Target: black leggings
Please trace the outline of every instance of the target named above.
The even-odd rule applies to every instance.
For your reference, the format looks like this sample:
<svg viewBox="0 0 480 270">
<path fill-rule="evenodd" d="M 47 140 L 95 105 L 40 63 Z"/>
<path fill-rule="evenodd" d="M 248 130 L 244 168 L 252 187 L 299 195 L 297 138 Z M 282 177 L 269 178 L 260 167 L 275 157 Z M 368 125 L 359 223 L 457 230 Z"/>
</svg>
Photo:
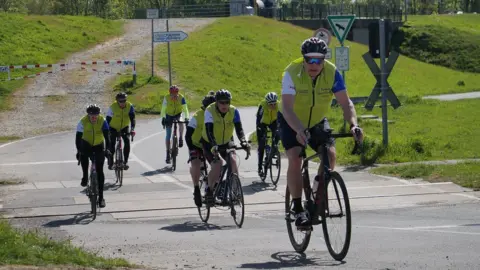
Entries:
<svg viewBox="0 0 480 270">
<path fill-rule="evenodd" d="M 103 191 L 105 178 L 103 169 L 104 165 L 105 156 L 103 143 L 99 145 L 93 146 L 93 147 L 84 141 L 82 142 L 81 157 L 81 163 L 83 175 L 83 179 L 88 179 L 89 175 L 88 167 L 89 165 L 89 158 L 95 151 L 95 159 L 96 163 L 95 163 L 98 180 L 99 196 L 101 200 L 103 197 Z"/>
<path fill-rule="evenodd" d="M 277 121 L 275 121 L 268 125 L 261 123 L 259 126 L 260 129 L 257 131 L 258 149 L 258 165 L 261 166 L 263 159 L 264 155 L 264 151 L 266 143 L 266 141 L 263 136 L 265 136 L 267 132 L 267 126 L 271 131 L 273 136 L 277 136 L 275 138 L 277 141 L 279 138 L 277 132 Z"/>
<path fill-rule="evenodd" d="M 130 151 L 130 141 L 128 137 L 125 133 L 128 133 L 129 129 L 130 128 L 126 127 L 121 130 L 121 131 L 124 144 L 123 147 L 124 162 L 126 163 L 128 160 L 129 155 Z M 115 154 L 116 138 L 118 134 L 118 131 L 112 128 L 110 128 L 110 149 L 109 149 L 112 155 L 111 154 L 110 161 L 112 165 L 113 163 L 113 157 Z"/>
</svg>

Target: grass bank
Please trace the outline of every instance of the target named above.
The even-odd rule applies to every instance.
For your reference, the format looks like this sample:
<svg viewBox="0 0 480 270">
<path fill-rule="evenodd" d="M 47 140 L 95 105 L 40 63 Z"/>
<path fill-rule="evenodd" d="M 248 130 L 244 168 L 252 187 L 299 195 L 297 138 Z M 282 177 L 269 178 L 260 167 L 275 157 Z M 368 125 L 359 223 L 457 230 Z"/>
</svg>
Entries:
<svg viewBox="0 0 480 270">
<path fill-rule="evenodd" d="M 132 267 L 126 260 L 118 258 L 111 259 L 103 258 L 74 246 L 67 241 L 59 242 L 51 240 L 47 237 L 41 235 L 37 232 L 32 231 L 24 232 L 14 228 L 5 221 L 0 221 L 0 265 L 24 265 L 47 266 L 51 265 L 74 266 L 93 267 L 97 268 L 110 269 L 117 267 Z"/>
<path fill-rule="evenodd" d="M 183 91 L 194 98 L 193 102 L 200 103 L 195 97 L 201 96 L 211 89 L 228 88 L 233 94 L 234 103 L 238 106 L 256 105 L 268 91 L 280 91 L 282 72 L 289 62 L 299 56 L 300 45 L 303 40 L 312 35 L 312 31 L 283 22 L 254 16 L 221 18 L 199 31 L 191 33 L 185 41 L 171 43 L 171 52 L 173 83 L 180 85 Z M 480 90 L 480 74 L 459 72 L 443 67 L 429 64 L 406 57 L 400 56 L 388 81 L 397 95 L 406 97 L 475 91 Z M 350 70 L 345 75 L 350 96 L 369 96 L 376 81 L 361 56 L 369 50 L 367 46 L 346 41 L 346 46 L 350 46 L 351 52 Z M 137 99 L 139 107 L 152 107 L 150 103 L 153 96 L 157 95 L 158 89 L 167 89 L 145 85 L 139 87 L 127 89 L 132 91 L 133 97 Z M 161 44 L 156 50 L 158 68 L 168 71 L 167 47 Z M 124 76 L 117 84 L 128 84 L 132 79 Z M 146 68 L 144 72 L 139 71 L 140 76 L 149 77 L 150 68 Z M 339 45 L 338 41 L 334 38 L 331 43 L 332 48 Z"/>
<path fill-rule="evenodd" d="M 464 14 L 460 15 L 440 15 L 418 16 L 409 16 L 407 23 L 400 29 L 404 36 L 404 41 L 400 48 L 401 52 L 407 56 L 424 62 L 451 68 L 456 70 L 480 73 L 480 30 L 478 26 L 480 23 L 480 15 L 474 14 Z"/>
<path fill-rule="evenodd" d="M 394 176 L 408 179 L 421 178 L 430 182 L 440 182 L 451 181 L 459 185 L 476 190 L 480 190 L 480 162 L 462 162 L 462 163 L 443 165 L 415 164 L 391 166 L 379 167 L 370 170 L 370 172 L 378 174 Z"/>
<path fill-rule="evenodd" d="M 112 21 L 93 17 L 75 16 L 35 16 L 16 14 L 0 13 L 0 38 L 0 66 L 31 64 L 42 64 L 55 63 L 64 58 L 69 54 L 79 51 L 95 44 L 106 40 L 123 32 L 123 23 L 120 21 Z M 28 81 L 24 80 L 17 81 L 0 82 L 0 110 L 8 108 L 8 96 L 14 90 L 24 85 Z M 16 70 L 10 74 L 14 78 L 39 72 L 46 71 L 46 69 L 32 69 L 28 70 Z M 0 73 L 0 81 L 8 78 L 7 73 Z"/>
<path fill-rule="evenodd" d="M 389 124 L 389 147 L 385 150 L 382 143 L 382 122 L 378 121 L 359 119 L 359 123 L 364 130 L 366 135 L 363 151 L 365 155 L 359 156 L 350 154 L 354 145 L 353 140 L 346 138 L 337 140 L 338 164 L 351 165 L 357 164 L 368 165 L 375 163 L 394 163 L 433 160 L 474 158 L 480 158 L 480 130 L 473 127 L 480 126 L 480 99 L 445 102 L 431 100 L 407 99 L 402 101 L 405 106 L 395 110 L 389 107 L 388 112 L 388 119 L 395 121 Z M 339 132 L 343 126 L 343 114 L 341 108 L 334 106 L 327 116 L 334 132 Z M 356 105 L 357 115 L 372 114 L 381 117 L 381 108 L 375 108 L 372 112 L 368 112 L 360 105 Z"/>
</svg>

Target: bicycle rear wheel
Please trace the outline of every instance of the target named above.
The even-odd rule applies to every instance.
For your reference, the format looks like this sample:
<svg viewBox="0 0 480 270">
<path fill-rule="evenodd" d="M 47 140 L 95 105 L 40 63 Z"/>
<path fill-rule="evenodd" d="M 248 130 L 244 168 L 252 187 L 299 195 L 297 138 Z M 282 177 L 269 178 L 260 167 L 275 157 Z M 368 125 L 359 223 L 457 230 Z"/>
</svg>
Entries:
<svg viewBox="0 0 480 270">
<path fill-rule="evenodd" d="M 273 185 L 276 186 L 277 186 L 279 179 L 281 171 L 281 158 L 280 153 L 276 147 L 274 151 L 272 148 L 270 159 L 270 177 Z M 274 166 L 277 171 L 274 172 Z"/>
<path fill-rule="evenodd" d="M 329 253 L 335 260 L 340 261 L 344 259 L 348 251 L 351 238 L 351 215 L 349 199 L 346 187 L 343 178 L 336 172 L 330 172 L 331 177 L 326 186 L 325 212 L 321 213 L 322 217 L 322 225 L 324 237 Z M 332 245 L 332 235 L 339 236 L 343 236 L 345 239 L 340 241 L 339 245 Z M 336 229 L 336 224 L 341 224 L 344 223 L 344 230 Z M 334 234 L 329 232 L 334 231 L 336 232 Z"/>
<path fill-rule="evenodd" d="M 172 163 L 172 171 L 175 171 L 176 169 L 176 158 L 178 150 L 178 144 L 176 136 L 173 139 L 172 149 L 171 153 Z"/>
<path fill-rule="evenodd" d="M 199 186 L 202 200 L 202 205 L 201 207 L 197 207 L 199 215 L 203 223 L 204 222 L 207 223 L 210 215 L 210 206 L 206 203 L 205 196 L 206 194 L 205 189 L 206 185 L 208 182 L 208 178 L 204 173 L 202 170 L 201 174 Z"/>
<path fill-rule="evenodd" d="M 123 182 L 123 157 L 122 150 L 119 148 L 117 148 L 116 151 L 115 155 L 116 155 L 115 165 L 115 169 L 116 179 L 119 184 L 119 186 L 122 186 Z"/>
<path fill-rule="evenodd" d="M 287 185 L 286 189 L 285 198 L 285 209 L 286 217 L 285 215 L 287 229 L 290 241 L 295 251 L 299 253 L 303 253 L 307 248 L 309 244 L 311 237 L 311 230 L 303 231 L 298 230 L 291 227 L 295 227 L 295 221 L 293 207 L 293 203 L 291 199 L 290 193 Z M 301 241 L 299 242 L 296 241 L 294 233 L 294 229 L 301 234 Z"/>
<path fill-rule="evenodd" d="M 90 183 L 89 189 L 90 189 L 89 197 L 91 204 L 91 212 L 93 216 L 93 220 L 97 219 L 96 218 L 97 213 L 98 197 L 98 181 L 96 172 L 95 172 L 91 174 Z"/>
<path fill-rule="evenodd" d="M 245 209 L 244 206 L 244 197 L 241 183 L 239 178 L 237 174 L 233 173 L 232 173 L 230 177 L 230 189 L 229 187 L 230 193 L 230 198 L 231 214 L 237 227 L 241 228 L 243 224 L 244 220 Z M 240 212 L 240 216 L 236 217 L 238 212 L 234 207 L 237 203 L 241 208 Z"/>
</svg>

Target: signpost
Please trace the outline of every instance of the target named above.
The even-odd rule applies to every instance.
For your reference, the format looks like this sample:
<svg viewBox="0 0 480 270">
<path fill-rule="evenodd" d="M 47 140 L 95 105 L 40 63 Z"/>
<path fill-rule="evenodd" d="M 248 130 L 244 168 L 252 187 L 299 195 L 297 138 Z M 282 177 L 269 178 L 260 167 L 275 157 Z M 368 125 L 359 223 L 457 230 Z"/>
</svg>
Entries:
<svg viewBox="0 0 480 270">
<path fill-rule="evenodd" d="M 171 72 L 171 63 L 170 42 L 173 41 L 181 41 L 185 40 L 188 36 L 185 32 L 181 31 L 169 31 L 169 23 L 167 18 L 166 23 L 166 32 L 157 32 L 153 33 L 152 38 L 153 36 L 152 41 L 155 42 L 160 42 L 162 43 L 167 42 L 168 54 L 169 79 L 170 86 L 172 85 Z"/>
<path fill-rule="evenodd" d="M 151 31 L 152 35 L 151 54 L 151 77 L 155 76 L 154 75 L 154 44 L 153 40 L 154 30 L 154 19 L 160 18 L 159 17 L 159 10 L 157 9 L 147 9 L 146 12 L 146 17 L 147 19 L 151 19 Z"/>
<path fill-rule="evenodd" d="M 314 36 L 324 41 L 329 45 L 331 40 L 331 34 L 329 30 L 324 28 L 319 28 L 314 32 Z"/>
</svg>

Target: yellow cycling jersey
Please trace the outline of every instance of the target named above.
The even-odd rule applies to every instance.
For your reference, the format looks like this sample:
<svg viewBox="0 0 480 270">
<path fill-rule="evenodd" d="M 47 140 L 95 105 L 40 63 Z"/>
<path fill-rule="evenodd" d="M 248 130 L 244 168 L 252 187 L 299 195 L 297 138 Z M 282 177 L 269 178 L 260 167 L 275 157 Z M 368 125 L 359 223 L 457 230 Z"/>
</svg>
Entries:
<svg viewBox="0 0 480 270">
<path fill-rule="evenodd" d="M 202 108 L 194 113 L 192 117 L 189 121 L 188 126 L 194 128 L 194 131 L 192 135 L 192 141 L 193 145 L 198 146 L 196 147 L 202 148 L 202 145 L 200 141 L 202 137 L 202 133 L 205 125 L 204 122 L 204 118 L 205 112 Z"/>
<path fill-rule="evenodd" d="M 275 121 L 277 120 L 277 114 L 280 103 L 278 101 L 274 109 L 271 109 L 270 107 L 264 99 L 259 105 L 260 106 L 262 106 L 263 113 L 260 122 L 261 123 L 268 125 L 269 125 Z"/>
<path fill-rule="evenodd" d="M 109 124 L 111 128 L 112 128 L 118 131 L 130 125 L 130 118 L 129 114 L 133 112 L 134 110 L 133 105 L 129 102 L 127 100 L 125 108 L 120 108 L 119 104 L 115 101 L 110 107 L 107 113 L 107 116 L 112 117 L 112 118 Z"/>
<path fill-rule="evenodd" d="M 183 112 L 184 112 L 184 117 L 188 119 L 189 113 L 188 108 L 185 97 L 179 93 L 177 97 L 173 97 L 169 94 L 168 94 L 164 96 L 163 104 L 162 105 L 161 114 L 160 118 L 164 118 L 166 114 L 167 115 L 171 116 L 175 116 Z"/>
<path fill-rule="evenodd" d="M 85 115 L 79 122 L 77 126 L 77 132 L 82 132 L 82 139 L 87 142 L 92 146 L 96 146 L 102 144 L 105 140 L 103 132 L 104 130 L 108 130 L 108 124 L 103 116 L 99 115 L 95 124 L 91 123 L 88 115 Z"/>
<path fill-rule="evenodd" d="M 293 85 L 287 86 L 295 92 L 295 98 L 293 111 L 301 122 L 305 128 L 309 128 L 320 122 L 326 115 L 330 109 L 334 92 L 344 90 L 345 88 L 343 80 L 341 76 L 336 69 L 335 65 L 327 60 L 324 60 L 324 66 L 320 75 L 316 79 L 315 87 L 312 86 L 312 79 L 304 69 L 303 62 L 305 58 L 301 57 L 291 62 L 286 68 L 283 74 L 284 77 L 287 72 L 290 75 Z M 281 87 L 285 89 L 285 85 Z M 279 111 L 283 111 L 282 107 Z"/>
<path fill-rule="evenodd" d="M 213 131 L 215 140 L 218 145 L 223 145 L 228 143 L 233 138 L 233 134 L 235 126 L 234 124 L 240 122 L 240 116 L 238 110 L 231 104 L 227 113 L 222 117 L 221 113 L 217 109 L 215 103 L 211 103 L 205 110 L 204 123 L 213 123 Z M 202 131 L 202 137 L 205 141 L 210 142 L 207 135 L 205 126 Z"/>
</svg>

